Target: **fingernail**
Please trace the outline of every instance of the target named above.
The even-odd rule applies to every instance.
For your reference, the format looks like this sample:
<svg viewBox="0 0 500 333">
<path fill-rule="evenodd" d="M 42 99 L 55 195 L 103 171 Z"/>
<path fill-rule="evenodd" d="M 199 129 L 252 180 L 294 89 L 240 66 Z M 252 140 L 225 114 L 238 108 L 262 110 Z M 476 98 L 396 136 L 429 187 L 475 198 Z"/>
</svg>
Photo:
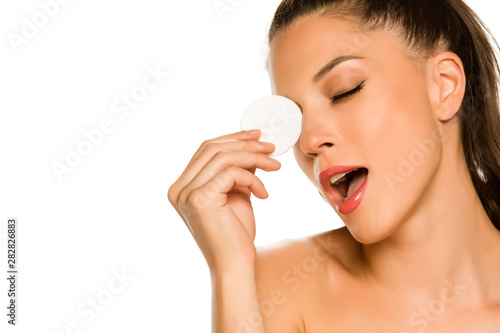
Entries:
<svg viewBox="0 0 500 333">
<path fill-rule="evenodd" d="M 251 135 L 258 134 L 260 133 L 260 130 L 258 129 L 253 129 L 251 130 L 247 130 L 244 132 Z"/>
</svg>

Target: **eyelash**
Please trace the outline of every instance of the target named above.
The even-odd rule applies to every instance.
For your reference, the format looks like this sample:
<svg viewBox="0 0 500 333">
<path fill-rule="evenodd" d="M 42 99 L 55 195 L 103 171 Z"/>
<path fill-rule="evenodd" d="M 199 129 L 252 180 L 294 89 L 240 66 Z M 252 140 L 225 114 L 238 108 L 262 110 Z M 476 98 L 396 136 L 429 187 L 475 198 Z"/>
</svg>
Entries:
<svg viewBox="0 0 500 333">
<path fill-rule="evenodd" d="M 330 99 L 333 103 L 337 103 L 338 101 L 350 96 L 358 92 L 363 88 L 365 87 L 364 83 L 366 82 L 364 80 L 363 82 L 358 85 L 358 86 L 351 90 L 342 94 L 331 97 Z"/>
</svg>

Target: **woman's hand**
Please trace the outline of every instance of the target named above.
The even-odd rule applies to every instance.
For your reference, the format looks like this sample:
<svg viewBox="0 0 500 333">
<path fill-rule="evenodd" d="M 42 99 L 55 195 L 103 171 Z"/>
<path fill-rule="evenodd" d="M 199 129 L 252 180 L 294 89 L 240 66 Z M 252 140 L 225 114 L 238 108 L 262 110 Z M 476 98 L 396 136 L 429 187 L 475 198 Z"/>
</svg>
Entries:
<svg viewBox="0 0 500 333">
<path fill-rule="evenodd" d="M 260 199 L 268 198 L 268 194 L 262 182 L 255 174 L 257 168 L 267 171 L 277 171 L 281 166 L 280 162 L 268 156 L 275 149 L 274 145 L 263 143 L 257 140 L 261 135 L 260 131 L 251 132 L 243 131 L 205 141 L 194 155 L 185 170 L 174 184 L 169 189 L 168 198 L 186 224 L 202 252 L 212 273 L 226 270 L 242 265 L 255 264 L 256 250 L 253 242 L 255 237 L 255 221 L 250 199 L 251 192 Z"/>
</svg>

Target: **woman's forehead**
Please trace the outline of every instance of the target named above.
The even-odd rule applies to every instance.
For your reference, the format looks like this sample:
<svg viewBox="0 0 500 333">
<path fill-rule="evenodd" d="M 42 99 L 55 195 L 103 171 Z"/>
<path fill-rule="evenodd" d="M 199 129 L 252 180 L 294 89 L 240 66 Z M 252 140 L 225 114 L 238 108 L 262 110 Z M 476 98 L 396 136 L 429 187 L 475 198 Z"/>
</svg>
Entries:
<svg viewBox="0 0 500 333">
<path fill-rule="evenodd" d="M 300 19 L 292 26 L 276 35 L 270 48 L 268 68 L 273 87 L 282 86 L 293 81 L 313 80 L 318 71 L 327 64 L 337 58 L 352 58 L 365 59 L 374 63 L 380 63 L 384 61 L 392 61 L 396 58 L 407 58 L 402 41 L 389 31 L 382 30 L 375 32 L 362 32 L 351 22 L 339 19 L 311 15 Z"/>
</svg>

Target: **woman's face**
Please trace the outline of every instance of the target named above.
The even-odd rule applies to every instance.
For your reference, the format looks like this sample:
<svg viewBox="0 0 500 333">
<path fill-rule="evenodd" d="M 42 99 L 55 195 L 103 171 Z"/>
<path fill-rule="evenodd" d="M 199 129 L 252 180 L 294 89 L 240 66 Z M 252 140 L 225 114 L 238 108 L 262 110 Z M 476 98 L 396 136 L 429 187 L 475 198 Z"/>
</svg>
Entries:
<svg viewBox="0 0 500 333">
<path fill-rule="evenodd" d="M 273 93 L 287 97 L 296 102 L 303 112 L 302 134 L 293 151 L 299 166 L 333 206 L 354 237 L 362 243 L 374 243 L 389 236 L 410 217 L 414 211 L 428 199 L 441 161 L 441 138 L 438 132 L 438 121 L 435 117 L 430 99 L 428 83 L 431 77 L 423 67 L 417 67 L 409 60 L 402 41 L 387 31 L 369 35 L 355 30 L 353 25 L 343 20 L 311 15 L 299 19 L 293 26 L 277 35 L 271 46 L 269 61 L 269 69 Z M 358 171 L 347 174 L 347 181 L 330 186 L 330 178 L 359 167 Z M 328 63 L 340 58 L 336 65 L 316 76 Z M 343 98 L 337 97 L 347 92 L 352 92 Z"/>
</svg>

